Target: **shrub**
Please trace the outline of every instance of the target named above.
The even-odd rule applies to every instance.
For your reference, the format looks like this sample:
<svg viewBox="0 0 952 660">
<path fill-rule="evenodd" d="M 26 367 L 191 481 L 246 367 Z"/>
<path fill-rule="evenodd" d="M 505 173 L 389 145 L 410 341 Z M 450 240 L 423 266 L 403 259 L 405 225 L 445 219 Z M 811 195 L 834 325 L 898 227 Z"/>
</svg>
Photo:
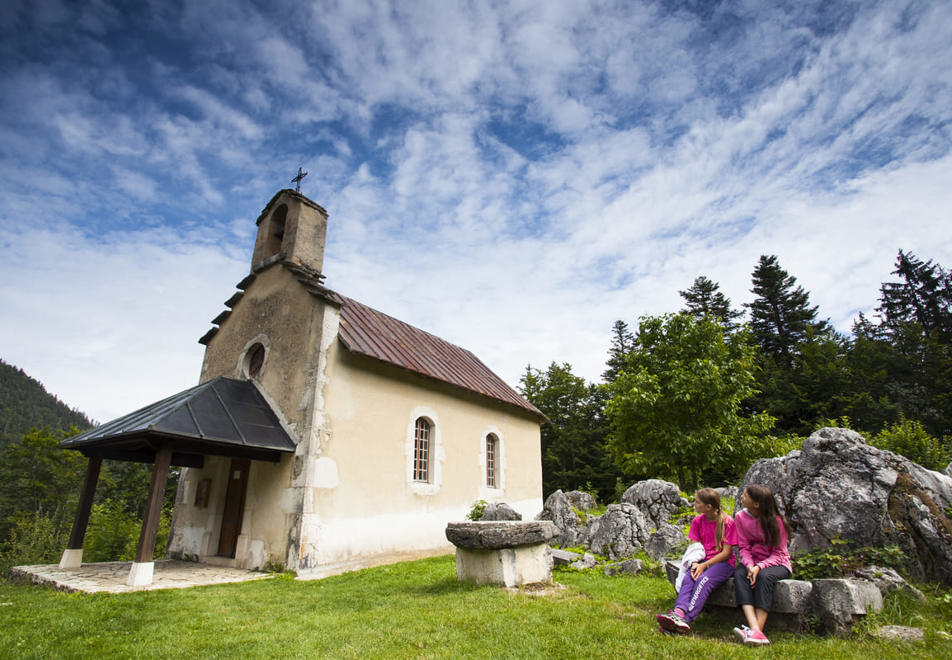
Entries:
<svg viewBox="0 0 952 660">
<path fill-rule="evenodd" d="M 901 455 L 926 468 L 939 471 L 943 470 L 950 460 L 949 452 L 945 449 L 940 441 L 930 435 L 918 421 L 903 418 L 898 422 L 887 427 L 870 439 L 870 444 L 878 448 L 887 450 Z"/>
<path fill-rule="evenodd" d="M 11 517 L 9 532 L 6 539 L 0 545 L 0 577 L 6 577 L 12 566 L 54 563 L 58 561 L 67 544 L 67 532 L 51 518 L 39 514 L 19 514 Z"/>
<path fill-rule="evenodd" d="M 848 541 L 834 537 L 829 548 L 817 549 L 792 559 L 795 578 L 805 580 L 846 577 L 854 574 L 857 570 L 871 565 L 892 568 L 898 571 L 903 570 L 908 561 L 905 555 L 897 545 L 889 545 L 881 547 L 858 547 Z"/>
<path fill-rule="evenodd" d="M 478 500 L 473 503 L 469 512 L 466 516 L 468 520 L 479 521 L 489 503 L 484 500 Z"/>
</svg>

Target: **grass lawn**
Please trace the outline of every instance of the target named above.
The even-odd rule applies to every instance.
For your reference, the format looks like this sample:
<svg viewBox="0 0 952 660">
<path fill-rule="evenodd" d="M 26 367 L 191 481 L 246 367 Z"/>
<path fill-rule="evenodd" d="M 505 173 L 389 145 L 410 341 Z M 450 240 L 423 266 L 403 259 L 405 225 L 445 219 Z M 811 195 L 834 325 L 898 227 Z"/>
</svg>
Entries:
<svg viewBox="0 0 952 660">
<path fill-rule="evenodd" d="M 772 647 L 747 649 L 734 641 L 729 624 L 703 614 L 690 638 L 659 635 L 653 615 L 671 606 L 674 592 L 663 578 L 652 576 L 606 578 L 599 573 L 558 571 L 554 580 L 567 587 L 545 597 L 456 582 L 454 558 L 448 556 L 375 568 L 316 581 L 296 581 L 284 576 L 248 583 L 113 595 L 67 594 L 40 587 L 0 583 L 0 658 L 41 657 L 175 657 L 492 658 L 858 658 L 871 659 L 952 656 L 952 604 L 948 590 L 938 589 L 926 607 L 893 597 L 874 622 L 917 625 L 927 630 L 924 643 L 882 642 L 860 631 L 847 640 L 783 633 L 771 634 Z"/>
</svg>

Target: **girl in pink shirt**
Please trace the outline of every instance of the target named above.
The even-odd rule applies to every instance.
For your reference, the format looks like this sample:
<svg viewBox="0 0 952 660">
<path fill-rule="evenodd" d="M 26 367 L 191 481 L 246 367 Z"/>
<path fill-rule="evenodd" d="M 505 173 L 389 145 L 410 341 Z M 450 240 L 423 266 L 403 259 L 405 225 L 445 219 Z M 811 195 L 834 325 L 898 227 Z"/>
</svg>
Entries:
<svg viewBox="0 0 952 660">
<path fill-rule="evenodd" d="M 774 588 L 778 580 L 791 578 L 792 570 L 788 548 L 789 525 L 786 519 L 780 514 L 773 494 L 768 488 L 758 485 L 748 485 L 744 491 L 741 500 L 743 510 L 735 515 L 740 561 L 735 570 L 735 594 L 737 603 L 741 606 L 749 625 L 734 629 L 735 634 L 746 646 L 765 645 L 770 643 L 763 631 L 772 602 Z"/>
<path fill-rule="evenodd" d="M 662 631 L 686 634 L 690 631 L 690 623 L 699 615 L 711 592 L 732 576 L 734 569 L 733 548 L 737 542 L 734 521 L 721 510 L 720 498 L 717 492 L 709 488 L 701 488 L 696 494 L 693 507 L 699 515 L 692 521 L 689 532 L 689 539 L 701 543 L 704 549 L 704 557 L 702 561 L 692 563 L 690 573 L 684 576 L 674 608 L 667 613 L 657 615 L 657 620 Z"/>
</svg>

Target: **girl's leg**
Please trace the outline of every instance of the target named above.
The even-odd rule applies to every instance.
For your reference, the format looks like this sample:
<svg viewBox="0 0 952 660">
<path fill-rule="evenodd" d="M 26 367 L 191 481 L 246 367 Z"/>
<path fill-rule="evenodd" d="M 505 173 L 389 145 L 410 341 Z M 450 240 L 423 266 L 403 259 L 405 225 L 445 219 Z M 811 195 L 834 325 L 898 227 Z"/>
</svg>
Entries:
<svg viewBox="0 0 952 660">
<path fill-rule="evenodd" d="M 687 613 L 692 594 L 695 587 L 695 582 L 689 571 L 684 577 L 673 609 L 680 610 L 682 614 Z"/>
<path fill-rule="evenodd" d="M 687 604 L 687 609 L 683 609 L 685 620 L 689 623 L 698 617 L 708 598 L 713 591 L 733 575 L 734 569 L 728 562 L 721 562 L 711 566 L 699 576 L 690 594 Z"/>
<path fill-rule="evenodd" d="M 747 621 L 748 627 L 754 630 L 761 630 L 759 619 L 754 606 L 749 604 L 742 604 L 741 607 Z"/>
<path fill-rule="evenodd" d="M 753 589 L 754 614 L 757 623 L 756 630 L 763 631 L 773 599 L 774 588 L 779 580 L 788 578 L 792 575 L 785 566 L 771 566 L 760 571 Z"/>
</svg>

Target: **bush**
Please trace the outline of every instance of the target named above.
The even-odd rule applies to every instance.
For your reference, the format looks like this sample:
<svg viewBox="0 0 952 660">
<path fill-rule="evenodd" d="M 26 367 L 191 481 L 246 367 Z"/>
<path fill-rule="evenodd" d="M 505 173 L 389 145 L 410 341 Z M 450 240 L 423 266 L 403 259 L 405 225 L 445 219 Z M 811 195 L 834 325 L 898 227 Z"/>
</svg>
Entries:
<svg viewBox="0 0 952 660">
<path fill-rule="evenodd" d="M 902 418 L 899 422 L 886 427 L 879 433 L 870 439 L 870 444 L 878 448 L 894 452 L 903 456 L 922 466 L 933 470 L 942 471 L 950 461 L 949 453 L 938 439 L 931 436 L 918 421 Z"/>
<path fill-rule="evenodd" d="M 83 562 L 128 561 L 134 560 L 141 530 L 142 521 L 138 516 L 123 509 L 121 505 L 107 498 L 103 503 L 93 506 L 83 546 Z M 169 510 L 163 510 L 157 533 L 154 558 L 164 558 L 169 536 L 171 514 Z"/>
<path fill-rule="evenodd" d="M 902 571 L 908 562 L 907 557 L 897 545 L 889 545 L 882 547 L 857 547 L 850 542 L 835 537 L 828 548 L 814 550 L 810 552 L 793 558 L 792 562 L 796 579 L 806 580 L 847 577 L 853 575 L 857 570 L 869 566 L 880 566 Z"/>
<path fill-rule="evenodd" d="M 5 578 L 12 566 L 57 563 L 61 555 L 67 544 L 67 531 L 56 524 L 54 520 L 41 514 L 20 514 L 11 518 L 8 536 L 0 545 L 0 578 Z"/>
</svg>

